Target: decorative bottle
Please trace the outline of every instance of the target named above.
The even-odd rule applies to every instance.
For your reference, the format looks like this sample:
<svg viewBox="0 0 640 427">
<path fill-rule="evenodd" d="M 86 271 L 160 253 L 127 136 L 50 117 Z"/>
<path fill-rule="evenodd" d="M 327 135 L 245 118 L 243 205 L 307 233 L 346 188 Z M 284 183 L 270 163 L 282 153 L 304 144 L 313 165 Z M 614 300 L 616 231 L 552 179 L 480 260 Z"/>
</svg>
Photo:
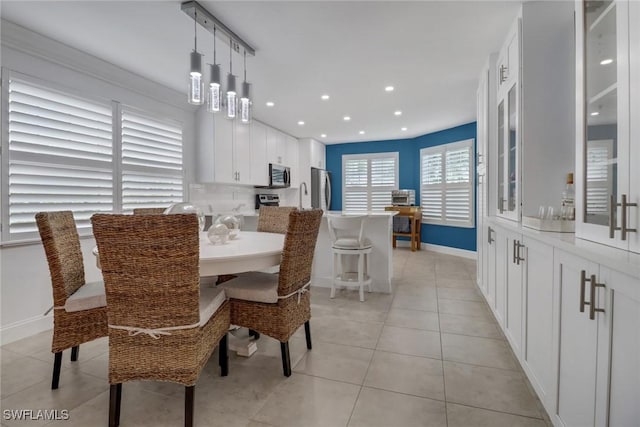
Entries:
<svg viewBox="0 0 640 427">
<path fill-rule="evenodd" d="M 561 210 L 561 215 L 562 219 L 569 220 L 575 220 L 575 193 L 573 179 L 573 173 L 568 173 L 566 179 L 566 183 L 565 188 L 562 193 Z"/>
</svg>

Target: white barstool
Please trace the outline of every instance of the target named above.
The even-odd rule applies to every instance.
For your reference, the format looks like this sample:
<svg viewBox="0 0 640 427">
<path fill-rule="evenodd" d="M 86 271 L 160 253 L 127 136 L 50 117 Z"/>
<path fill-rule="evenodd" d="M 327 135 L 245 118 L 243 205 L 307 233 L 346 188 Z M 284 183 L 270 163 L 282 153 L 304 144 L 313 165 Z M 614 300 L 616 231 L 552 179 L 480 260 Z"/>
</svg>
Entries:
<svg viewBox="0 0 640 427">
<path fill-rule="evenodd" d="M 371 278 L 368 273 L 368 257 L 372 250 L 371 242 L 363 237 L 363 233 L 366 216 L 338 216 L 328 215 L 328 222 L 329 235 L 332 241 L 333 260 L 331 298 L 335 297 L 335 286 L 359 286 L 360 302 L 364 301 L 364 286 L 368 286 L 368 291 L 371 292 Z M 354 272 L 352 267 L 345 266 L 353 263 L 345 262 L 345 258 L 358 258 Z"/>
</svg>

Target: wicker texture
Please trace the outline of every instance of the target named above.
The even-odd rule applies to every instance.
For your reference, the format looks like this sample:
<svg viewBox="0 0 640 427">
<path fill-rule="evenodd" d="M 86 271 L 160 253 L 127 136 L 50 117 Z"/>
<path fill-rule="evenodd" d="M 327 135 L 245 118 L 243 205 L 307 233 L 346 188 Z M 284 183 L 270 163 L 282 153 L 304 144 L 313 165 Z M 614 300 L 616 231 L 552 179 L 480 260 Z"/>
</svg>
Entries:
<svg viewBox="0 0 640 427">
<path fill-rule="evenodd" d="M 50 272 L 53 291 L 53 302 L 55 307 L 63 307 L 68 297 L 74 293 L 85 284 L 85 276 L 80 242 L 72 212 L 67 210 L 59 212 L 43 212 L 36 214 L 36 221 L 44 248 Z M 52 344 L 52 352 L 57 353 L 65 350 L 107 335 L 107 321 L 106 306 L 92 309 L 75 312 L 67 312 L 63 309 L 54 309 L 54 326 Z"/>
<path fill-rule="evenodd" d="M 289 215 L 292 211 L 296 211 L 297 207 L 261 206 L 259 212 L 257 228 L 257 231 L 262 232 L 267 232 L 285 234 L 287 231 L 289 220 Z"/>
<path fill-rule="evenodd" d="M 105 281 L 109 325 L 155 329 L 198 324 L 199 319 L 199 251 L 198 221 L 196 215 L 111 215 L 97 214 L 91 217 Z M 158 340 L 146 334 L 130 335 L 128 331 L 109 328 L 109 382 L 113 384 L 134 380 L 148 380 L 169 381 L 189 386 L 194 385 L 202 369 L 221 338 L 226 335 L 230 322 L 229 303 L 225 302 L 204 326 L 170 331 L 170 335 L 162 335 Z"/>
<path fill-rule="evenodd" d="M 288 228 L 286 233 L 278 282 L 278 296 L 285 296 L 297 291 L 310 281 L 312 264 L 322 213 L 320 209 L 299 211 L 294 209 L 289 215 Z M 303 324 L 310 319 L 310 292 L 306 292 L 300 295 L 296 293 L 288 298 L 281 299 L 275 304 L 260 303 L 243 300 L 231 299 L 231 323 L 245 327 L 272 337 L 282 342 L 287 342 L 293 333 Z"/>
<path fill-rule="evenodd" d="M 166 209 L 164 208 L 134 208 L 133 210 L 133 214 L 136 215 L 154 215 L 163 214 Z"/>
</svg>

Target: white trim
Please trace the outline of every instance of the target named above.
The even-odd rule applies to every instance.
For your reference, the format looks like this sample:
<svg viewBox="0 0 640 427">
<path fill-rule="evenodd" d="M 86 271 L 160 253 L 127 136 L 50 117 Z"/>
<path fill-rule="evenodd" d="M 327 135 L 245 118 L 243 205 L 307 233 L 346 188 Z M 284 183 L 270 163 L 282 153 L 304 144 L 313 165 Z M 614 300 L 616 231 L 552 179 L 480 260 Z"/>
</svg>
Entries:
<svg viewBox="0 0 640 427">
<path fill-rule="evenodd" d="M 53 315 L 44 316 L 42 315 L 38 315 L 33 317 L 22 320 L 3 326 L 0 330 L 0 345 L 4 345 L 39 333 L 53 328 Z"/>
<path fill-rule="evenodd" d="M 421 250 L 426 251 L 430 251 L 444 254 L 457 256 L 469 259 L 477 260 L 477 252 L 463 249 L 421 242 Z M 402 247 L 410 247 L 410 242 L 398 240 L 397 242 L 397 246 Z"/>
</svg>

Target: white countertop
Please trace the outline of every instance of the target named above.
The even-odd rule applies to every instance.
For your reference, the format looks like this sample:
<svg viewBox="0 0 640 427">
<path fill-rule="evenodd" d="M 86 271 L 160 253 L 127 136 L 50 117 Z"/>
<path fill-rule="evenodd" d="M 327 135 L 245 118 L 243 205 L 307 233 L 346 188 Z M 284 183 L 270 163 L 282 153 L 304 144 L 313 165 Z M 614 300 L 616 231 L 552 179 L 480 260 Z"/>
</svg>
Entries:
<svg viewBox="0 0 640 427">
<path fill-rule="evenodd" d="M 340 216 L 366 216 L 370 218 L 377 217 L 391 217 L 396 215 L 399 213 L 396 211 L 361 211 L 357 212 L 349 211 L 328 211 L 324 213 L 324 216 L 329 216 L 333 215 Z"/>
</svg>

